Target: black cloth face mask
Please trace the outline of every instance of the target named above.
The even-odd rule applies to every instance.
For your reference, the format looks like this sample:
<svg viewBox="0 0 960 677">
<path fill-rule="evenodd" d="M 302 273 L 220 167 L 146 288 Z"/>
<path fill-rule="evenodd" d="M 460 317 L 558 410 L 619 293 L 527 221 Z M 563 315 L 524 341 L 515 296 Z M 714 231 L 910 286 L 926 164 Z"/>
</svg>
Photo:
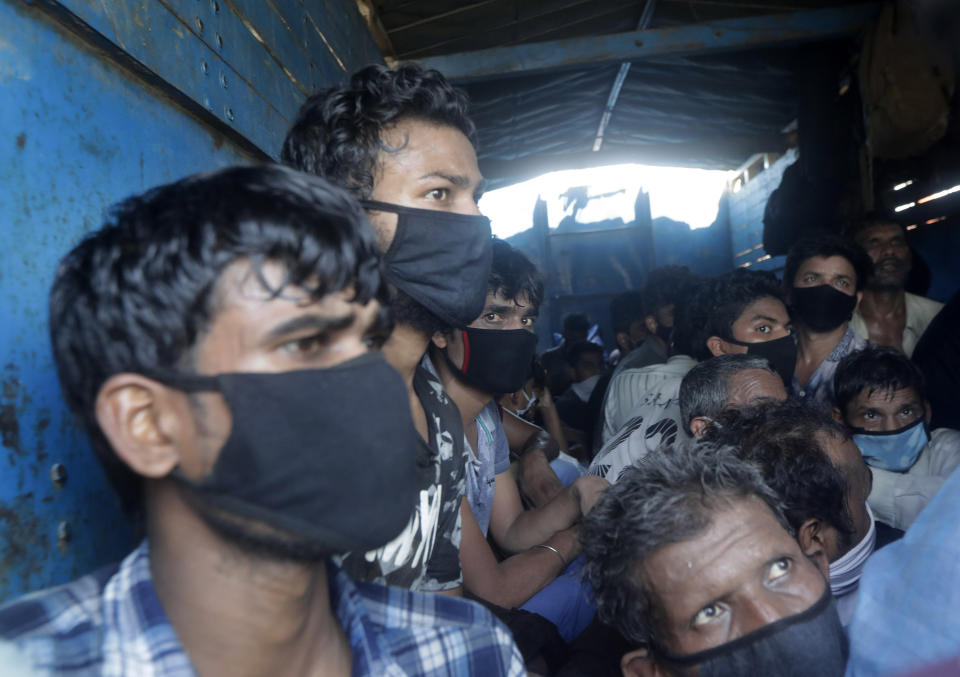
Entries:
<svg viewBox="0 0 960 677">
<path fill-rule="evenodd" d="M 443 350 L 446 360 L 457 375 L 469 385 L 483 392 L 495 395 L 514 392 L 523 387 L 535 352 L 538 338 L 534 333 L 523 329 L 513 330 L 493 330 L 468 327 L 460 331 L 463 344 L 463 365 L 458 367 L 449 357 L 447 350 Z"/>
<path fill-rule="evenodd" d="M 176 471 L 176 478 L 192 487 L 205 501 L 233 515 L 257 521 L 326 549 L 330 554 L 379 548 L 398 534 L 409 521 L 417 501 L 419 439 L 411 418 L 406 387 L 399 375 L 378 352 L 372 352 L 329 368 L 270 373 L 226 373 L 212 376 L 162 372 L 145 375 L 184 392 L 217 391 L 224 397 L 232 415 L 232 430 L 209 474 L 197 482 Z"/>
<path fill-rule="evenodd" d="M 486 300 L 487 286 L 492 260 L 492 239 L 490 222 L 487 217 L 408 207 L 366 199 L 360 202 L 365 209 L 397 213 L 397 228 L 393 241 L 384 256 L 385 276 L 389 282 L 431 311 L 451 327 L 464 327 L 480 316 Z"/>
<path fill-rule="evenodd" d="M 821 333 L 833 330 L 850 320 L 857 303 L 856 295 L 849 295 L 836 289 L 831 285 L 825 284 L 814 287 L 793 287 L 791 295 L 791 316 L 815 332 Z"/>
<path fill-rule="evenodd" d="M 768 360 L 773 368 L 783 381 L 786 388 L 790 388 L 792 382 L 797 360 L 797 346 L 793 335 L 789 334 L 781 338 L 763 342 L 742 342 L 735 339 L 723 339 L 728 342 L 737 345 L 746 347 L 748 355 L 764 358 Z"/>
<path fill-rule="evenodd" d="M 777 621 L 720 646 L 691 654 L 675 655 L 657 651 L 658 657 L 665 662 L 682 667 L 700 666 L 699 673 L 702 677 L 776 676 L 781 677 L 842 677 L 849 654 L 848 642 L 827 585 L 822 597 L 808 609 L 796 615 Z"/>
</svg>

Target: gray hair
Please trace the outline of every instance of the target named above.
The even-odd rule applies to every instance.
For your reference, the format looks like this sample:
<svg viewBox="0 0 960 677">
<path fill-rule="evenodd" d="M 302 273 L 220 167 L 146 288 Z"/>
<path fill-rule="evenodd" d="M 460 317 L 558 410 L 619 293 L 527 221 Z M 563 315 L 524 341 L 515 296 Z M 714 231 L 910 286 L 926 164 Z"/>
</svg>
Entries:
<svg viewBox="0 0 960 677">
<path fill-rule="evenodd" d="M 697 417 L 716 418 L 725 408 L 729 394 L 729 380 L 736 372 L 760 369 L 776 374 L 768 359 L 744 354 L 726 354 L 703 361 L 694 366 L 682 380 L 679 392 L 679 404 L 684 430 L 689 433 L 691 421 Z"/>
<path fill-rule="evenodd" d="M 655 592 L 647 589 L 641 569 L 649 556 L 661 547 L 691 539 L 711 526 L 713 513 L 739 498 L 756 497 L 763 501 L 786 530 L 790 531 L 780 500 L 766 483 L 755 465 L 738 457 L 734 448 L 709 442 L 687 442 L 676 446 L 659 449 L 622 473 L 617 482 L 608 489 L 584 519 L 580 536 L 586 561 L 583 574 L 594 590 L 600 619 L 614 626 L 624 637 L 638 644 L 649 644 L 656 638 L 655 619 L 660 615 L 655 607 Z"/>
</svg>

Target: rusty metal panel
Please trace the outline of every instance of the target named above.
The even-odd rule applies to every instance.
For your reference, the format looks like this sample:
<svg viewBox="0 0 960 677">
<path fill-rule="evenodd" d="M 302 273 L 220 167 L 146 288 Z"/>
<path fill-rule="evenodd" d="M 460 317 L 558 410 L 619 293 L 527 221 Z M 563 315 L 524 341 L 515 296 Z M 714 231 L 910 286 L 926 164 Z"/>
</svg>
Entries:
<svg viewBox="0 0 960 677">
<path fill-rule="evenodd" d="M 124 197 L 195 172 L 262 160 L 278 151 L 288 123 L 307 92 L 346 77 L 349 70 L 380 57 L 359 15 L 324 24 L 334 14 L 357 10 L 351 1 L 338 0 L 305 9 L 300 1 L 258 0 L 70 0 L 66 2 L 0 0 L 0 273 L 0 535 L 0 601 L 76 577 L 123 555 L 135 538 L 86 441 L 64 406 L 52 360 L 47 329 L 47 296 L 59 259 L 87 232 L 99 226 L 107 207 Z"/>
</svg>

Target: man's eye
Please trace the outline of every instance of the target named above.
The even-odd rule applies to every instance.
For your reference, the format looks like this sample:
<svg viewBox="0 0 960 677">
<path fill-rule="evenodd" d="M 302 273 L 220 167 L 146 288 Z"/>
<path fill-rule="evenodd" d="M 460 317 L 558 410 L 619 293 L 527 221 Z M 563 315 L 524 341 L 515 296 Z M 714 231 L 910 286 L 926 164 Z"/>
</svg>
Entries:
<svg viewBox="0 0 960 677">
<path fill-rule="evenodd" d="M 816 274 L 806 274 L 802 279 L 806 282 L 812 282 L 816 280 L 817 278 Z"/>
<path fill-rule="evenodd" d="M 769 325 L 761 325 L 756 328 L 756 332 L 763 334 L 767 334 L 771 332 L 772 332 L 772 327 Z"/>
<path fill-rule="evenodd" d="M 713 603 L 702 608 L 695 616 L 693 620 L 693 625 L 698 626 L 708 624 L 714 622 L 723 614 L 723 610 L 719 604 Z"/>
<path fill-rule="evenodd" d="M 530 327 L 534 326 L 535 322 L 535 318 L 525 317 L 520 320 L 523 327 Z"/>
<path fill-rule="evenodd" d="M 448 188 L 437 188 L 430 191 L 426 194 L 426 197 L 433 200 L 442 201 L 446 200 L 449 196 L 450 192 Z"/>
<path fill-rule="evenodd" d="M 281 350 L 298 355 L 315 352 L 321 348 L 326 344 L 326 337 L 319 335 L 288 341 L 279 346 Z"/>
<path fill-rule="evenodd" d="M 863 418 L 867 420 L 874 420 L 876 417 L 876 413 L 872 411 L 868 411 L 863 413 Z"/>
<path fill-rule="evenodd" d="M 792 564 L 791 560 L 788 558 L 781 558 L 772 564 L 768 573 L 768 581 L 773 582 L 783 577 L 790 571 Z"/>
<path fill-rule="evenodd" d="M 902 408 L 900 414 L 905 417 L 912 416 L 914 412 L 913 408 L 908 406 Z"/>
<path fill-rule="evenodd" d="M 498 313 L 489 313 L 484 316 L 485 321 L 493 323 L 495 322 L 499 322 L 501 319 Z"/>
</svg>

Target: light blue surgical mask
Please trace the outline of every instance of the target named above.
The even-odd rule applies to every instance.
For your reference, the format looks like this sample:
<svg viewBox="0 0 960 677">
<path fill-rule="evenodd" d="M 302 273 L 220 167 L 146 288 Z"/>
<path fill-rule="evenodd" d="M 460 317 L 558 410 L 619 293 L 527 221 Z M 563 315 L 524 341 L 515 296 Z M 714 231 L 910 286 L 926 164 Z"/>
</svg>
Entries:
<svg viewBox="0 0 960 677">
<path fill-rule="evenodd" d="M 879 432 L 856 429 L 852 437 L 867 463 L 876 468 L 897 472 L 905 472 L 912 467 L 930 439 L 924 419 L 922 417 L 913 423 L 899 430 Z"/>
</svg>

